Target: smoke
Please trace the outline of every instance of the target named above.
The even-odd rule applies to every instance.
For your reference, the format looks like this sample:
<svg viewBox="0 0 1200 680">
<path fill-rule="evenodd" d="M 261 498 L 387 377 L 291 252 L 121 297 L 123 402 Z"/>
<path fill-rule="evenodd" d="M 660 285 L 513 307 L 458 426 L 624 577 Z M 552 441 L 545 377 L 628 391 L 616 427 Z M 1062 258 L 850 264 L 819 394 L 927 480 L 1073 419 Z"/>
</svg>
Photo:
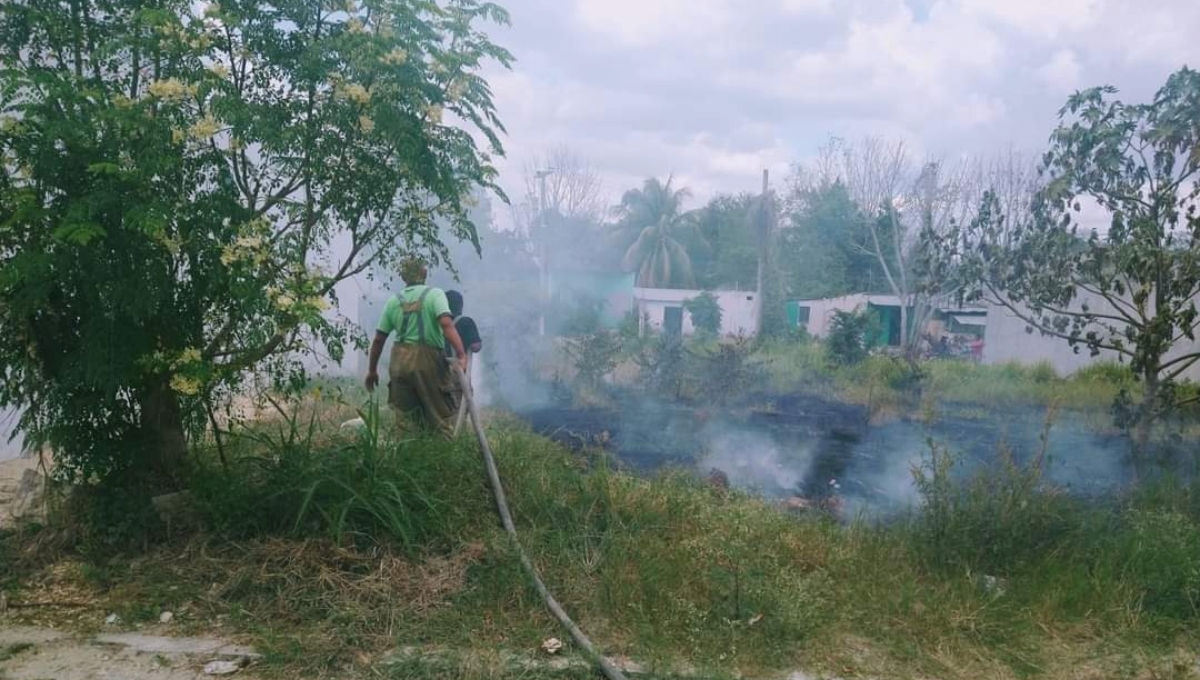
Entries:
<svg viewBox="0 0 1200 680">
<path fill-rule="evenodd" d="M 704 452 L 696 468 L 702 475 L 714 469 L 724 472 L 734 487 L 753 491 L 768 497 L 787 497 L 797 494 L 810 473 L 816 448 L 814 442 L 794 442 L 789 445 L 782 445 L 767 434 L 747 428 L 722 424 L 711 424 L 704 427 L 701 433 Z"/>
</svg>

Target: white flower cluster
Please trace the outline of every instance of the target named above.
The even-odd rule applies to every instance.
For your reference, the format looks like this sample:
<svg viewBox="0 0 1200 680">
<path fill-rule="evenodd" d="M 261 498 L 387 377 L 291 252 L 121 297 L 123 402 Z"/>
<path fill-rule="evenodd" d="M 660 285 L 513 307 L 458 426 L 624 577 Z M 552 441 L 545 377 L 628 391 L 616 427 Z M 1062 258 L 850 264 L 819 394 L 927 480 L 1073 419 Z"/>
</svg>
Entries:
<svg viewBox="0 0 1200 680">
<path fill-rule="evenodd" d="M 402 48 L 396 47 L 379 59 L 384 63 L 391 65 L 401 65 L 407 62 L 408 56 L 407 52 Z"/>
<path fill-rule="evenodd" d="M 362 85 L 355 83 L 346 83 L 338 86 L 336 92 L 337 96 L 341 98 L 348 99 L 361 105 L 365 105 L 370 101 L 371 95 L 369 91 Z"/>
<path fill-rule="evenodd" d="M 171 389 L 180 395 L 189 396 L 198 395 L 203 387 L 203 383 L 199 378 L 175 373 L 172 377 L 170 383 Z M 200 350 L 196 348 L 186 348 L 170 363 L 171 371 L 177 371 L 182 368 L 200 363 L 202 359 Z"/>
<path fill-rule="evenodd" d="M 189 96 L 194 97 L 197 92 L 197 86 L 186 84 L 176 78 L 170 78 L 163 80 L 158 80 L 150 84 L 147 89 L 150 96 L 171 103 L 179 103 L 185 101 Z"/>
<path fill-rule="evenodd" d="M 262 265 L 270 259 L 269 244 L 264 237 L 269 232 L 270 224 L 263 218 L 259 218 L 244 225 L 240 230 L 243 234 L 232 243 L 224 246 L 220 260 L 224 265 L 229 266 L 239 262 L 251 262 L 255 265 Z"/>
</svg>

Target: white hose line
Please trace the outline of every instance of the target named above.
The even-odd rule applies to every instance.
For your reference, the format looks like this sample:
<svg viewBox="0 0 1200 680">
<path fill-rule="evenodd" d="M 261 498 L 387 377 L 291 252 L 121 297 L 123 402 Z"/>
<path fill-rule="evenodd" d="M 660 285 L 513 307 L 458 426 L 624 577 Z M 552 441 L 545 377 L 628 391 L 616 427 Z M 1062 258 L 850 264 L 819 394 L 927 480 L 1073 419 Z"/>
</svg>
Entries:
<svg viewBox="0 0 1200 680">
<path fill-rule="evenodd" d="M 598 653 L 590 640 L 569 617 L 549 591 L 520 543 L 511 515 L 492 452 L 486 438 L 466 375 L 455 365 L 451 370 L 457 375 L 463 390 L 463 401 L 467 406 L 471 421 L 482 452 L 488 477 L 502 522 L 517 552 L 524 569 L 547 606 L 574 640 L 597 664 L 608 680 L 626 680 L 624 675 L 609 659 Z"/>
</svg>

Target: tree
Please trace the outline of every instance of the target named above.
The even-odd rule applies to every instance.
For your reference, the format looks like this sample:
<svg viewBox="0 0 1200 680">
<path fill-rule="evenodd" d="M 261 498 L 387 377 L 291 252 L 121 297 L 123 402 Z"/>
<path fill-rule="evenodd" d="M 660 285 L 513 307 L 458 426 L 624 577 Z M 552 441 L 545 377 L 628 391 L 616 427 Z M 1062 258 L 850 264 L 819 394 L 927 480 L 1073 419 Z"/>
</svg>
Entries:
<svg viewBox="0 0 1200 680">
<path fill-rule="evenodd" d="M 932 309 L 932 289 L 944 294 L 939 282 L 921 278 L 914 266 L 922 234 L 946 235 L 969 215 L 974 191 L 969 163 L 948 163 L 934 159 L 915 166 L 903 142 L 888 143 L 878 138 L 868 138 L 856 147 L 835 139 L 822 152 L 821 167 L 844 183 L 857 205 L 865 212 L 869 239 L 863 250 L 875 258 L 888 288 L 900 301 L 901 346 L 911 352 Z"/>
<path fill-rule="evenodd" d="M 721 327 L 722 311 L 718 299 L 713 293 L 706 291 L 699 295 L 684 302 L 683 306 L 688 311 L 695 329 L 703 334 L 711 336 L 719 335 Z"/>
<path fill-rule="evenodd" d="M 859 208 L 851 198 L 844 184 L 835 180 L 827 184 L 807 185 L 794 183 L 789 197 L 787 210 L 790 226 L 780 231 L 779 245 L 784 278 L 790 295 L 802 299 L 815 299 L 839 296 L 859 292 L 879 292 L 887 287 L 875 257 L 868 249 L 870 238 L 867 224 Z"/>
<path fill-rule="evenodd" d="M 654 178 L 646 180 L 642 188 L 629 190 L 624 195 L 620 206 L 621 220 L 617 227 L 618 237 L 628 244 L 624 257 L 624 267 L 636 272 L 638 285 L 651 288 L 694 287 L 695 279 L 689 247 L 706 246 L 699 235 L 694 214 L 682 211 L 682 204 L 691 194 L 686 188 L 674 189 L 670 177 L 665 184 Z"/>
<path fill-rule="evenodd" d="M 568 146 L 560 144 L 549 148 L 544 156 L 535 159 L 524 167 L 523 178 L 525 189 L 525 199 L 513 209 L 519 211 L 517 224 L 526 225 L 536 224 L 536 217 L 539 211 L 555 213 L 567 218 L 575 218 L 596 223 L 603 220 L 607 207 L 603 182 L 599 174 L 587 159 Z"/>
<path fill-rule="evenodd" d="M 701 238 L 710 248 L 697 248 L 691 255 L 698 285 L 703 288 L 712 289 L 724 287 L 746 289 L 757 279 L 757 250 L 749 219 L 751 210 L 758 197 L 748 194 L 714 196 L 702 209 L 697 211 L 697 228 Z"/>
<path fill-rule="evenodd" d="M 1007 207 L 997 193 L 987 193 L 964 239 L 980 244 L 968 261 L 969 277 L 981 282 L 979 296 L 1007 308 L 1035 330 L 1093 353 L 1109 352 L 1128 362 L 1140 379 L 1143 393 L 1130 418 L 1137 426 L 1135 451 L 1146 454 L 1152 422 L 1177 405 L 1172 387 L 1200 358 L 1200 351 L 1179 346 L 1183 340 L 1194 341 L 1199 319 L 1195 299 L 1200 292 L 1200 182 L 1200 72 L 1185 68 L 1171 75 L 1149 104 L 1126 104 L 1115 98 L 1114 87 L 1098 87 L 1076 93 L 1067 100 L 1043 160 L 1043 185 L 1027 218 Z M 1112 218 L 1106 229 L 1089 228 L 1082 222 L 1083 204 L 1089 199 Z"/>
<path fill-rule="evenodd" d="M 487 60 L 507 66 L 511 57 L 476 28 L 478 21 L 507 22 L 507 14 L 494 4 L 463 0 L 416 4 L 394 0 L 323 2 L 316 0 L 228 0 L 203 7 L 181 0 L 17 0 L 0 7 L 0 152 L 6 172 L 0 184 L 0 402 L 26 409 L 21 426 L 33 443 L 53 446 L 61 474 L 108 479 L 151 472 L 137 483 L 172 485 L 186 446 L 185 429 L 200 420 L 206 403 L 238 386 L 248 373 L 265 368 L 282 388 L 303 378 L 297 355 L 319 345 L 339 360 L 352 333 L 350 324 L 325 312 L 338 282 L 405 252 L 445 258 L 437 223 L 445 223 L 458 238 L 477 243 L 466 199 L 477 185 L 498 191 L 490 156 L 503 154 L 490 89 L 477 72 Z M 478 148 L 472 130 L 487 143 Z"/>
</svg>

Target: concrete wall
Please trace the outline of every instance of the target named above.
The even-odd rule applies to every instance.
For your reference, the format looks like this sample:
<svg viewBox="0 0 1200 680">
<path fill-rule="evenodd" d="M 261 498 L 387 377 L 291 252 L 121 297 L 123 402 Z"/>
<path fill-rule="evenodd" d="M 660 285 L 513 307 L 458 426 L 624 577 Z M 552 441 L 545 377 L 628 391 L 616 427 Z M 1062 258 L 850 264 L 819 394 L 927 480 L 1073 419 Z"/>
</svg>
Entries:
<svg viewBox="0 0 1200 680">
<path fill-rule="evenodd" d="M 1095 357 L 1085 345 L 1073 347 L 1064 339 L 1043 335 L 1038 331 L 1028 332 L 1026 323 L 1004 305 L 988 304 L 983 364 L 1015 363 L 1029 365 L 1045 362 L 1050 364 L 1059 375 L 1068 375 L 1094 363 L 1119 361 L 1120 356 L 1115 351 L 1103 350 Z M 1102 314 L 1114 312 L 1112 305 L 1101 298 L 1091 295 L 1081 295 L 1076 298 L 1070 308 L 1078 310 L 1086 303 L 1091 311 Z M 1183 354 L 1200 351 L 1200 343 L 1182 338 L 1168 354 L 1168 358 L 1177 357 Z M 1200 382 L 1200 364 L 1192 366 L 1182 377 L 1193 382 Z"/>
<path fill-rule="evenodd" d="M 824 337 L 829 333 L 835 311 L 850 313 L 860 309 L 865 310 L 869 303 L 881 306 L 900 306 L 900 301 L 896 296 L 886 295 L 873 295 L 860 293 L 834 298 L 797 301 L 800 307 L 809 309 L 809 320 L 805 326 L 809 333 L 816 337 Z"/>
<path fill-rule="evenodd" d="M 722 311 L 721 328 L 721 335 L 753 335 L 757 327 L 756 293 L 745 291 L 711 291 L 717 299 Z M 689 290 L 634 288 L 634 297 L 640 319 L 648 315 L 650 326 L 658 331 L 662 330 L 666 308 L 671 307 L 682 307 L 685 301 L 700 295 L 703 291 Z M 695 331 L 689 314 L 683 310 L 682 333 L 690 336 Z"/>
</svg>

